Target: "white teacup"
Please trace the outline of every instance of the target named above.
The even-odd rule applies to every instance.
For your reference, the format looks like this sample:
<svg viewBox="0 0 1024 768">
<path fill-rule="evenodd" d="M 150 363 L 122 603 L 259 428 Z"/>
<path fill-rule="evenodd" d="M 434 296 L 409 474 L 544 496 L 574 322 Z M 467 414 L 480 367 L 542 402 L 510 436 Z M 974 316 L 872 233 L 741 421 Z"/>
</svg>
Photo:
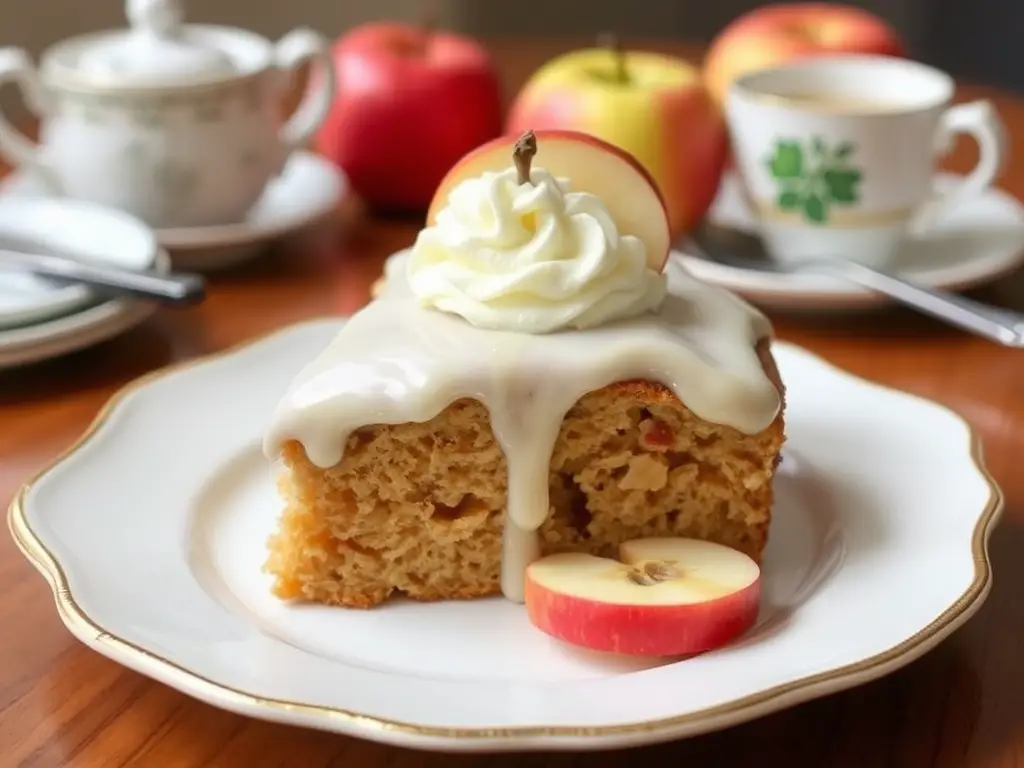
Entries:
<svg viewBox="0 0 1024 768">
<path fill-rule="evenodd" d="M 327 40 L 310 30 L 294 30 L 276 44 L 247 31 L 225 27 L 183 24 L 177 0 L 128 0 L 127 11 L 133 29 L 94 34 L 63 41 L 44 53 L 38 75 L 25 52 L 16 48 L 0 49 L 0 80 L 19 83 L 27 103 L 41 117 L 40 144 L 33 144 L 0 115 L 0 152 L 13 164 L 38 174 L 55 194 L 91 201 L 129 212 L 156 228 L 229 224 L 242 220 L 273 177 L 281 172 L 290 153 L 304 145 L 328 113 L 334 92 L 334 73 Z M 308 60 L 317 64 L 322 74 L 290 120 L 282 124 L 282 99 L 297 67 Z"/>
<path fill-rule="evenodd" d="M 872 266 L 885 266 L 909 227 L 922 227 L 955 200 L 979 194 L 996 180 L 1006 151 L 1004 129 L 992 105 L 985 100 L 950 107 L 955 85 L 948 75 L 918 62 L 881 56 L 845 55 L 809 59 L 741 76 L 730 89 L 726 107 L 734 154 L 749 201 L 756 212 L 767 251 L 781 263 L 838 256 Z M 980 148 L 980 162 L 959 186 L 940 195 L 935 189 L 936 162 L 960 132 L 974 136 Z"/>
</svg>

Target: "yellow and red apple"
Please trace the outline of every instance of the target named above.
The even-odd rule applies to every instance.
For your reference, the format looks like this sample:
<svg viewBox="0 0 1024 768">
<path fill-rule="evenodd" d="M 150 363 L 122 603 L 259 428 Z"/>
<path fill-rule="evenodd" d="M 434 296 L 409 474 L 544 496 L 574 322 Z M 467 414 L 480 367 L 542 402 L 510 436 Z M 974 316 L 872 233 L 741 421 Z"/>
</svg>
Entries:
<svg viewBox="0 0 1024 768">
<path fill-rule="evenodd" d="M 538 629 L 564 642 L 594 650 L 651 656 L 683 656 L 709 651 L 731 642 L 754 625 L 759 611 L 761 575 L 758 565 L 744 553 L 718 544 L 688 538 L 649 538 L 623 543 L 617 560 L 580 553 L 562 553 L 541 558 L 528 566 L 525 585 L 525 600 L 529 618 Z"/>
<path fill-rule="evenodd" d="M 536 145 L 536 155 L 532 162 L 555 176 L 568 178 L 573 190 L 594 194 L 604 203 L 621 234 L 637 236 L 644 244 L 650 268 L 660 273 L 666 263 L 671 245 L 671 238 L 665 206 L 656 184 L 641 164 L 627 152 L 593 136 L 575 131 L 557 130 L 536 130 L 534 134 Z M 512 167 L 518 135 L 507 135 L 491 141 L 470 152 L 454 165 L 438 186 L 428 210 L 427 223 L 432 225 L 437 214 L 447 203 L 449 193 L 462 180 L 478 176 L 488 171 L 499 172 Z"/>
<path fill-rule="evenodd" d="M 337 76 L 337 91 L 330 113 L 317 134 L 316 149 L 344 169 L 356 193 L 372 207 L 424 211 L 442 177 L 463 154 L 502 133 L 502 104 L 500 78 L 486 49 L 473 39 L 424 26 L 395 23 L 371 23 L 354 28 L 337 40 L 332 50 Z"/>
<path fill-rule="evenodd" d="M 711 44 L 704 65 L 705 81 L 718 104 L 724 104 L 727 92 L 732 82 L 742 74 L 775 66 L 804 57 L 833 53 L 856 53 L 903 56 L 904 46 L 897 32 L 884 20 L 861 8 L 831 3 L 787 3 L 761 7 L 740 16 L 723 29 Z"/>
<path fill-rule="evenodd" d="M 652 176 L 664 197 L 673 237 L 689 231 L 699 222 L 716 196 L 727 152 L 727 133 L 721 113 L 705 89 L 699 70 L 682 59 L 649 52 L 623 51 L 613 47 L 580 50 L 557 57 L 540 68 L 521 89 L 510 109 L 505 130 L 513 135 L 527 129 L 569 129 L 591 134 L 631 153 Z"/>
</svg>

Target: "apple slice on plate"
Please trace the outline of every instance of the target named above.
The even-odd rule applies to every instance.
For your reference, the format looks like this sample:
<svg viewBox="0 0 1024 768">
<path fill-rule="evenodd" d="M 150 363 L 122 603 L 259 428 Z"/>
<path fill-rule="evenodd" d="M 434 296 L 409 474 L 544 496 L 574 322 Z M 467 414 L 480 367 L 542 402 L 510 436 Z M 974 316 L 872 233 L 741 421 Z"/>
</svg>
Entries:
<svg viewBox="0 0 1024 768">
<path fill-rule="evenodd" d="M 668 215 L 657 185 L 638 161 L 630 154 L 600 139 L 582 132 L 552 129 L 535 131 L 536 155 L 533 162 L 555 176 L 568 179 L 573 190 L 591 193 L 598 197 L 608 209 L 620 232 L 638 237 L 644 242 L 649 267 L 660 273 L 667 261 L 671 243 Z M 437 214 L 447 203 L 449 193 L 460 181 L 478 176 L 487 171 L 501 171 L 513 166 L 515 148 L 520 135 L 500 137 L 480 146 L 463 157 L 445 176 L 435 193 L 428 212 L 427 223 L 433 224 Z"/>
<path fill-rule="evenodd" d="M 530 565 L 526 573 L 525 600 L 530 622 L 546 633 L 565 642 L 595 650 L 654 656 L 681 656 L 705 652 L 725 645 L 750 628 L 757 618 L 760 600 L 760 569 L 753 560 L 741 552 L 719 544 L 687 538 L 648 538 L 621 544 L 619 561 L 581 553 L 562 553 L 541 558 Z"/>
</svg>

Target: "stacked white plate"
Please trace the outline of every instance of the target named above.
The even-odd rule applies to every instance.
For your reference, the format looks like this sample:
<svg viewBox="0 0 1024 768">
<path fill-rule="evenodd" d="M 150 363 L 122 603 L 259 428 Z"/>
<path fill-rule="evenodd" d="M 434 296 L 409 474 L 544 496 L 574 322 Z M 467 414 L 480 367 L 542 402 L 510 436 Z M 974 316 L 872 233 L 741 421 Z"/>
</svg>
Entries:
<svg viewBox="0 0 1024 768">
<path fill-rule="evenodd" d="M 71 352 L 110 338 L 143 321 L 155 310 L 155 303 L 134 298 L 111 298 L 81 284 L 58 282 L 6 268 L 0 255 L 0 369 L 13 368 Z M 119 212 L 82 202 L 52 198 L 0 196 L 0 248 L 36 253 L 48 253 L 130 269 L 155 269 L 167 273 L 171 260 L 150 229 L 134 218 Z"/>
<path fill-rule="evenodd" d="M 233 266 L 262 252 L 271 242 L 299 235 L 333 216 L 347 192 L 347 178 L 333 165 L 313 152 L 295 152 L 280 177 L 274 180 L 243 222 L 215 227 L 151 230 L 138 220 L 111 209 L 55 197 L 41 181 L 29 172 L 16 171 L 3 181 L 0 199 L 0 248 L 54 253 L 131 269 L 175 270 L 207 272 Z M 148 318 L 157 305 L 135 298 L 106 299 L 84 286 L 63 284 L 6 269 L 0 256 L 0 371 L 75 351 L 121 333 Z"/>
</svg>

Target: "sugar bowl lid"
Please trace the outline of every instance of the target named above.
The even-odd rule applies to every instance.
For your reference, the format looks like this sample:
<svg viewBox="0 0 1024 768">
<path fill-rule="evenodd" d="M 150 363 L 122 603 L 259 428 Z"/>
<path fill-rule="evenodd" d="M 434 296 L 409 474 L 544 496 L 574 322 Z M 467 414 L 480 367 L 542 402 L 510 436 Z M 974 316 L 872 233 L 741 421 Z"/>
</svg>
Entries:
<svg viewBox="0 0 1024 768">
<path fill-rule="evenodd" d="M 183 22 L 184 15 L 180 0 L 126 0 L 125 10 L 131 29 L 106 35 L 84 48 L 80 53 L 75 67 L 79 75 L 111 84 L 149 86 L 169 85 L 236 74 L 238 69 L 231 56 L 210 38 L 197 33 Z"/>
</svg>

